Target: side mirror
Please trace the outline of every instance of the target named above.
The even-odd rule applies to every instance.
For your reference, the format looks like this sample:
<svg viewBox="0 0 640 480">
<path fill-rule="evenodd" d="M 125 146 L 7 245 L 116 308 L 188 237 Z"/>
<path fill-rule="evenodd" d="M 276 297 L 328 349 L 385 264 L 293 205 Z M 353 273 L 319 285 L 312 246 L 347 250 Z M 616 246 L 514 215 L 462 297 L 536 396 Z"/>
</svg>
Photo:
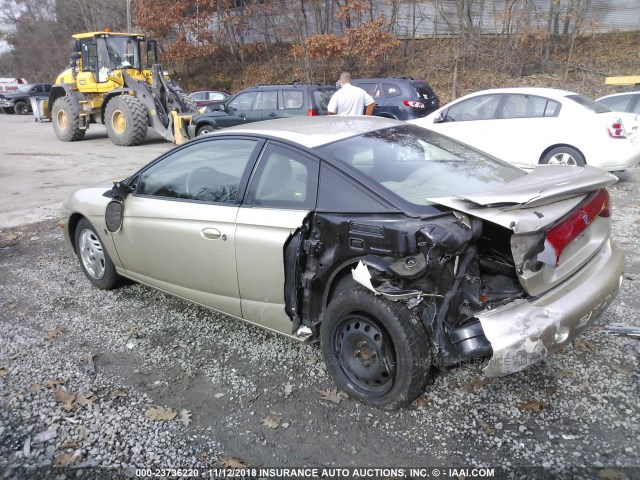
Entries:
<svg viewBox="0 0 640 480">
<path fill-rule="evenodd" d="M 103 194 L 104 197 L 111 198 L 116 199 L 114 200 L 124 201 L 128 195 L 128 194 L 133 192 L 135 188 L 134 186 L 129 186 L 122 182 L 114 182 L 112 189 L 107 191 Z"/>
<path fill-rule="evenodd" d="M 443 123 L 447 122 L 446 115 L 447 114 L 443 111 L 434 119 L 434 124 Z"/>
<path fill-rule="evenodd" d="M 105 221 L 107 228 L 111 233 L 116 232 L 121 229 L 122 224 L 123 212 L 124 206 L 122 201 L 114 200 L 109 202 L 106 208 L 105 215 Z"/>
</svg>

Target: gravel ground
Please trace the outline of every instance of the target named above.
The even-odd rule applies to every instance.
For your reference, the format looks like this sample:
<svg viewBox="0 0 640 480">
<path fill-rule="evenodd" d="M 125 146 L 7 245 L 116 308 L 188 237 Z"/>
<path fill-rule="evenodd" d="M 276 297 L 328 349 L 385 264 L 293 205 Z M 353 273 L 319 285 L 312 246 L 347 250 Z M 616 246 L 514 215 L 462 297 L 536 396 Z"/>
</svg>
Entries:
<svg viewBox="0 0 640 480">
<path fill-rule="evenodd" d="M 91 287 L 53 220 L 0 231 L 0 478 L 129 478 L 141 476 L 140 468 L 197 468 L 199 477 L 213 476 L 209 468 L 247 465 L 253 467 L 496 467 L 496 478 L 573 478 L 640 479 L 639 339 L 608 334 L 604 327 L 612 322 L 640 326 L 639 255 L 640 201 L 637 197 L 640 167 L 625 174 L 611 190 L 614 206 L 614 237 L 627 252 L 627 278 L 615 303 L 597 324 L 569 348 L 524 372 L 499 379 L 485 379 L 477 366 L 466 365 L 435 374 L 425 393 L 410 407 L 391 412 L 377 410 L 334 392 L 317 346 L 296 343 L 133 283 L 107 293 Z M 448 471 L 449 477 L 472 478 L 470 472 Z"/>
</svg>

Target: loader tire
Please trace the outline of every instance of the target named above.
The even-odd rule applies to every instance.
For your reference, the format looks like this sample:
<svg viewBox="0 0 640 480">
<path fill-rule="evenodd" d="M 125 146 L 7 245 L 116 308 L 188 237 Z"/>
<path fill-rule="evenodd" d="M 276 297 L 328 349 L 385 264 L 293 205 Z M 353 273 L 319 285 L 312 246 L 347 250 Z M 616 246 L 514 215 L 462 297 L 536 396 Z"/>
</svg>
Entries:
<svg viewBox="0 0 640 480">
<path fill-rule="evenodd" d="M 105 123 L 108 135 L 113 143 L 120 146 L 133 146 L 141 144 L 146 136 L 148 124 L 148 117 L 146 109 L 143 104 L 138 98 L 128 95 L 121 95 L 112 98 L 108 103 L 105 110 Z"/>
<path fill-rule="evenodd" d="M 186 111 L 182 113 L 199 113 L 199 110 L 196 103 L 192 98 L 187 95 L 179 93 L 180 98 L 185 105 L 186 107 Z"/>
<path fill-rule="evenodd" d="M 55 100 L 52 111 L 52 122 L 56 136 L 62 141 L 68 142 L 81 140 L 85 136 L 86 130 L 80 128 L 80 121 L 79 112 L 74 107 L 72 99 L 68 96 L 64 96 Z"/>
</svg>

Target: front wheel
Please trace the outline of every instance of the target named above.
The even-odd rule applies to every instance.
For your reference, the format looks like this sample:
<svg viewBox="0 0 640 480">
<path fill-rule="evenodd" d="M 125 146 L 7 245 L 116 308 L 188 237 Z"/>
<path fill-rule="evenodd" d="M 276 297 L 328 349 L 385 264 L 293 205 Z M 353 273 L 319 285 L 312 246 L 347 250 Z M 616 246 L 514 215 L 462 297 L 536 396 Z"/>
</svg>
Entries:
<svg viewBox="0 0 640 480">
<path fill-rule="evenodd" d="M 321 326 L 322 353 L 328 370 L 337 386 L 351 396 L 379 408 L 393 409 L 411 402 L 422 393 L 428 380 L 431 367 L 429 344 L 426 332 L 419 319 L 401 302 L 391 302 L 358 286 L 344 292 L 332 301 L 323 314 Z"/>
<path fill-rule="evenodd" d="M 53 105 L 51 117 L 54 131 L 59 140 L 67 142 L 80 140 L 85 136 L 86 129 L 80 129 L 80 117 L 72 99 L 68 96 L 64 96 L 56 99 Z"/>
<path fill-rule="evenodd" d="M 17 101 L 14 106 L 14 110 L 16 114 L 20 115 L 24 115 L 28 114 L 30 109 L 28 104 L 24 101 Z"/>
<path fill-rule="evenodd" d="M 148 124 L 147 112 L 145 106 L 138 98 L 128 95 L 119 95 L 110 99 L 105 109 L 105 123 L 108 135 L 113 143 L 120 146 L 133 146 L 141 144 L 144 140 L 146 136 Z"/>
<path fill-rule="evenodd" d="M 92 284 L 101 289 L 111 289 L 118 285 L 120 278 L 116 272 L 115 267 L 111 259 L 95 229 L 88 220 L 82 219 L 78 224 L 75 233 L 75 240 L 76 252 L 85 276 L 90 280 Z"/>
<path fill-rule="evenodd" d="M 204 125 L 200 127 L 199 127 L 197 131 L 197 136 L 206 135 L 211 133 L 215 130 L 214 129 L 211 125 Z"/>
<path fill-rule="evenodd" d="M 572 147 L 565 146 L 563 147 L 557 147 L 552 149 L 540 160 L 540 164 L 559 165 L 568 165 L 584 167 L 586 163 L 584 156 L 579 151 Z"/>
</svg>

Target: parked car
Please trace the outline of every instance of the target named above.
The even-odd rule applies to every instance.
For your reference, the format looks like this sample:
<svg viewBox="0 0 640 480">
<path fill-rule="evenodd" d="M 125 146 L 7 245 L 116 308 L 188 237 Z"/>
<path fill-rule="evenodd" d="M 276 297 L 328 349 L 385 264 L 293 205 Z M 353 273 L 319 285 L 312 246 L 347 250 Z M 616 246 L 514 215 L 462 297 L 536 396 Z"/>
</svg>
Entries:
<svg viewBox="0 0 640 480">
<path fill-rule="evenodd" d="M 608 95 L 597 99 L 597 102 L 605 105 L 613 111 L 633 113 L 636 114 L 640 114 L 640 91 L 634 91 L 632 92 L 620 93 Z"/>
<path fill-rule="evenodd" d="M 390 77 L 386 78 L 352 79 L 352 84 L 365 90 L 375 100 L 374 115 L 403 120 L 413 119 L 423 117 L 440 107 L 439 99 L 427 82 L 409 77 Z"/>
<path fill-rule="evenodd" d="M 2 109 L 3 113 L 14 113 L 22 115 L 32 113 L 31 97 L 43 96 L 47 96 L 52 87 L 52 83 L 25 84 L 13 92 L 3 92 L 0 96 L 0 109 Z"/>
<path fill-rule="evenodd" d="M 382 118 L 326 116 L 275 120 L 221 130 L 178 146 L 112 187 L 81 189 L 64 202 L 61 227 L 88 280 L 98 288 L 111 289 L 123 276 L 294 339 L 319 340 L 327 368 L 338 387 L 354 397 L 384 409 L 410 402 L 423 392 L 433 365 L 448 366 L 470 359 L 485 358 L 485 374 L 498 377 L 521 370 L 566 346 L 594 322 L 613 300 L 622 282 L 624 255 L 611 241 L 611 204 L 606 188 L 617 178 L 595 167 L 543 166 L 529 173 L 440 134 L 405 122 Z"/>
<path fill-rule="evenodd" d="M 194 116 L 188 129 L 188 134 L 190 138 L 200 135 L 208 134 L 217 129 L 263 120 L 307 116 L 326 115 L 328 102 L 336 89 L 330 86 L 302 84 L 290 85 L 261 85 L 245 89 L 232 96 L 220 105 L 217 110 L 208 111 Z"/>
<path fill-rule="evenodd" d="M 476 147 L 520 167 L 530 169 L 540 164 L 594 165 L 610 171 L 624 170 L 640 162 L 640 140 L 638 136 L 638 117 L 632 114 L 614 113 L 607 107 L 579 94 L 562 90 L 543 88 L 506 88 L 480 91 L 460 98 L 433 112 L 424 118 L 412 121 L 418 125 L 432 129 Z"/>
<path fill-rule="evenodd" d="M 192 92 L 189 97 L 194 100 L 197 106 L 200 107 L 215 103 L 219 103 L 224 101 L 229 97 L 228 93 L 222 91 L 205 90 L 201 91 Z"/>
</svg>

